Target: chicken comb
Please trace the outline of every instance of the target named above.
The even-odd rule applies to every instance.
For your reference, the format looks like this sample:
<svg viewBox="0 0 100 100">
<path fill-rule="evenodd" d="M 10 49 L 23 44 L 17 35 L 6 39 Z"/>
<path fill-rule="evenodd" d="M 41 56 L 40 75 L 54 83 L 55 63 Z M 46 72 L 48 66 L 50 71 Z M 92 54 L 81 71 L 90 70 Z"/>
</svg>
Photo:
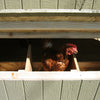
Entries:
<svg viewBox="0 0 100 100">
<path fill-rule="evenodd" d="M 67 46 L 77 48 L 77 46 L 75 44 L 67 43 Z"/>
</svg>

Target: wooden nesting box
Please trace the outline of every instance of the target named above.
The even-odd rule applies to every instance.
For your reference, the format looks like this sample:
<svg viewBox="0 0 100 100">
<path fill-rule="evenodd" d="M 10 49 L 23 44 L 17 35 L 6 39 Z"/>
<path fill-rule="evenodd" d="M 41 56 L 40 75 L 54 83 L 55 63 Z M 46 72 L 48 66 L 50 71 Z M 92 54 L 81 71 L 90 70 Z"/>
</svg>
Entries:
<svg viewBox="0 0 100 100">
<path fill-rule="evenodd" d="M 33 62 L 31 60 L 31 45 L 29 45 L 28 48 L 26 62 L 21 62 L 22 64 L 22 68 L 25 68 L 25 70 L 18 70 L 17 64 L 15 69 L 19 71 L 1 71 L 0 74 L 0 96 L 1 100 L 99 100 L 100 98 L 100 61 L 96 62 L 77 62 L 77 61 L 76 57 L 73 57 L 73 66 L 71 70 L 69 71 L 60 72 L 56 72 L 32 71 L 32 65 L 34 69 L 35 68 L 41 66 L 42 67 L 41 63 Z M 82 11 L 84 12 L 78 11 L 73 16 L 71 13 L 67 12 L 62 12 L 60 9 L 60 13 L 59 15 L 59 10 L 55 11 L 52 14 L 52 11 L 47 12 L 47 10 L 44 10 L 32 12 L 31 11 L 30 16 L 26 16 L 24 15 L 30 12 L 26 11 L 26 12 L 22 10 L 22 11 L 18 13 L 17 18 L 15 15 L 17 14 L 13 12 L 14 11 L 8 12 L 0 17 L 0 38 L 13 39 L 21 39 L 25 38 L 29 39 L 38 38 L 75 38 L 73 39 L 82 38 L 100 38 L 100 23 L 99 16 L 96 16 L 97 12 L 94 11 L 95 15 L 94 14 L 91 18 L 86 11 Z M 12 16 L 5 17 L 7 13 L 11 14 Z M 82 12 L 84 16 L 79 16 Z M 91 70 L 93 71 L 89 71 L 89 69 Z M 86 19 L 89 18 L 89 20 Z M 33 14 L 32 16 L 31 13 Z M 43 14 L 46 13 L 48 14 Z M 33 50 L 35 49 L 34 47 Z"/>
</svg>

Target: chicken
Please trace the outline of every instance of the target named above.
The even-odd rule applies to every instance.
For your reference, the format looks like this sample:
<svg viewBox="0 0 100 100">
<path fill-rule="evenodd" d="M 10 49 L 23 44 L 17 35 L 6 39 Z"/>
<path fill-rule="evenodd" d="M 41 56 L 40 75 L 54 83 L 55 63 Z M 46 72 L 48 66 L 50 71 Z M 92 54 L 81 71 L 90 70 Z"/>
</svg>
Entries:
<svg viewBox="0 0 100 100">
<path fill-rule="evenodd" d="M 50 41 L 49 46 L 51 43 L 51 47 L 48 47 L 48 45 L 45 49 L 43 55 L 44 53 L 42 64 L 43 62 L 43 70 L 46 71 L 62 71 L 70 69 L 69 68 L 70 62 L 71 64 L 71 59 L 72 55 L 77 53 L 78 51 L 77 50 L 77 46 L 73 44 L 66 44 L 64 45 L 58 50 L 53 49 L 52 44 Z"/>
</svg>

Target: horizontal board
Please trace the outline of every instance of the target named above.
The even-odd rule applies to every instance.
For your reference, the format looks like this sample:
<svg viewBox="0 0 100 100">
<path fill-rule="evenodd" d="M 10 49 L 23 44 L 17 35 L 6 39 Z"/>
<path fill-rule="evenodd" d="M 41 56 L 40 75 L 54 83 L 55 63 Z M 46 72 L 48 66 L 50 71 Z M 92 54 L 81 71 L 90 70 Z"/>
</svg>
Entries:
<svg viewBox="0 0 100 100">
<path fill-rule="evenodd" d="M 59 0 L 59 9 L 74 9 L 75 7 L 75 0 Z"/>
<path fill-rule="evenodd" d="M 23 9 L 40 9 L 40 0 L 23 0 Z"/>
<path fill-rule="evenodd" d="M 7 9 L 22 9 L 22 7 L 21 0 L 5 0 L 6 8 Z"/>
<path fill-rule="evenodd" d="M 41 9 L 57 9 L 57 1 L 59 0 L 41 0 Z"/>
</svg>

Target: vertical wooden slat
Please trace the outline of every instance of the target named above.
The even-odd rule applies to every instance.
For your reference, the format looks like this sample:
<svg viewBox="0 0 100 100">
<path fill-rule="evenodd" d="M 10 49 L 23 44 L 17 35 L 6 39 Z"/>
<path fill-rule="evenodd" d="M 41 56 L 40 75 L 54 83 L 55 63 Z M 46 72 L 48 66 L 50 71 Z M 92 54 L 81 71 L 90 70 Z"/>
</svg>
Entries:
<svg viewBox="0 0 100 100">
<path fill-rule="evenodd" d="M 11 81 L 7 81 L 6 79 L 5 84 L 7 91 L 8 96 L 8 100 L 25 100 L 25 98 L 23 86 L 23 82 L 21 81 L 13 81 L 15 80 Z M 1 99 L 4 100 L 6 99 Z"/>
<path fill-rule="evenodd" d="M 77 100 L 77 98 L 79 90 L 81 84 L 81 80 L 65 80 L 67 81 L 63 81 L 63 86 L 62 91 L 61 100 Z"/>
<path fill-rule="evenodd" d="M 77 0 L 76 9 L 92 9 L 93 0 Z"/>
<path fill-rule="evenodd" d="M 40 9 L 40 0 L 23 0 L 23 9 Z"/>
<path fill-rule="evenodd" d="M 3 100 L 8 100 L 8 99 L 5 88 L 3 81 L 4 80 L 0 80 L 0 99 Z"/>
<path fill-rule="evenodd" d="M 96 100 L 100 100 L 100 82 L 98 88 L 96 95 L 94 99 Z"/>
<path fill-rule="evenodd" d="M 59 0 L 59 9 L 74 9 L 75 7 L 75 0 Z"/>
<path fill-rule="evenodd" d="M 44 9 L 57 9 L 57 0 L 41 0 L 41 8 Z"/>
<path fill-rule="evenodd" d="M 44 81 L 44 100 L 60 100 L 61 84 L 61 81 Z"/>
<path fill-rule="evenodd" d="M 4 2 L 4 0 L 0 0 L 0 9 L 5 9 Z"/>
<path fill-rule="evenodd" d="M 94 97 L 98 86 L 99 82 L 98 80 L 83 80 L 80 92 L 78 99 L 79 100 L 93 100 Z"/>
<path fill-rule="evenodd" d="M 94 4 L 93 9 L 100 10 L 100 0 L 94 0 Z"/>
<path fill-rule="evenodd" d="M 22 8 L 21 4 L 22 6 L 21 1 L 22 0 L 5 0 L 6 8 L 9 9 L 21 9 Z"/>
<path fill-rule="evenodd" d="M 28 81 L 24 81 L 25 92 L 26 96 L 26 100 L 42 100 L 42 81 L 30 81 L 26 80 Z"/>
</svg>

